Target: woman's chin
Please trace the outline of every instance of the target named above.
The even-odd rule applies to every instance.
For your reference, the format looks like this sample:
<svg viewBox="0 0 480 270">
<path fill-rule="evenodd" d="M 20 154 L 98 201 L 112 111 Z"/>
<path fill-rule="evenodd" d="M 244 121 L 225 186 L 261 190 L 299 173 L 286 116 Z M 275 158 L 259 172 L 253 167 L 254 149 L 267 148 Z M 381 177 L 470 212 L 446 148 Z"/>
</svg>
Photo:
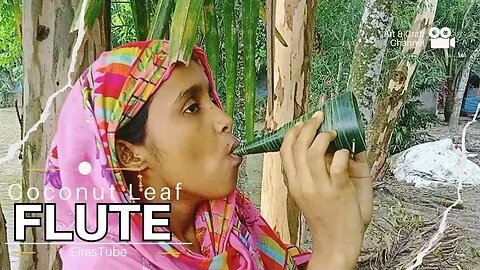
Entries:
<svg viewBox="0 0 480 270">
<path fill-rule="evenodd" d="M 239 156 L 231 154 L 227 157 L 229 157 L 231 161 L 233 166 L 238 169 L 242 162 L 243 162 L 243 157 L 241 156 Z"/>
<path fill-rule="evenodd" d="M 237 177 L 233 177 L 235 178 L 231 178 L 225 179 L 225 182 L 221 183 L 219 183 L 218 187 L 217 192 L 215 192 L 215 199 L 227 197 L 229 195 L 234 192 L 237 186 Z"/>
</svg>

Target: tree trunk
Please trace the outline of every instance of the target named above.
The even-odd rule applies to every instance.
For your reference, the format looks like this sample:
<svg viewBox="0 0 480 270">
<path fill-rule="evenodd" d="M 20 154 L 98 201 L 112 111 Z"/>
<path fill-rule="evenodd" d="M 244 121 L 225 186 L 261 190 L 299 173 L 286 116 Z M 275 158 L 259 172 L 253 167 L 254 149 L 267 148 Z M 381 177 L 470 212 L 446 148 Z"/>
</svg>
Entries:
<svg viewBox="0 0 480 270">
<path fill-rule="evenodd" d="M 308 107 L 308 86 L 314 30 L 316 1 L 304 0 L 268 0 L 267 14 L 269 14 L 267 30 L 268 42 L 267 47 L 269 52 L 268 66 L 269 88 L 266 118 L 266 131 L 273 131 L 307 111 Z M 265 153 L 264 157 L 261 205 L 262 214 L 284 242 L 298 244 L 301 227 L 299 223 L 300 217 L 298 208 L 292 198 L 287 194 L 286 179 L 282 173 L 279 153 Z M 288 45 L 287 48 L 275 38 L 275 25 Z"/>
<path fill-rule="evenodd" d="M 72 49 L 77 36 L 77 32 L 69 33 L 74 17 L 74 8 L 78 7 L 79 0 L 44 0 L 42 1 L 25 1 L 23 5 L 23 25 L 24 77 L 24 109 L 25 113 L 24 120 L 24 130 L 29 130 L 39 119 L 40 115 L 45 108 L 46 101 L 51 94 L 66 85 L 69 66 L 71 61 Z M 37 201 L 29 201 L 25 194 L 25 190 L 29 187 L 37 187 L 42 195 L 44 183 L 42 173 L 29 171 L 28 168 L 44 168 L 46 155 L 56 130 L 56 123 L 58 114 L 66 95 L 60 95 L 53 104 L 47 121 L 34 132 L 24 146 L 23 175 L 24 201 L 42 203 L 44 198 L 40 197 Z M 41 270 L 48 269 L 58 269 L 58 261 L 50 261 L 50 256 L 55 257 L 56 247 L 48 245 L 21 245 L 21 250 L 29 252 L 21 254 L 19 265 L 20 270 L 33 269 Z M 86 67 L 106 48 L 104 31 L 106 27 L 101 27 L 97 21 L 88 37 L 89 41 L 85 42 L 79 52 L 79 69 L 75 71 L 74 77 L 77 78 Z M 44 241 L 43 228 L 28 228 L 26 232 L 27 242 L 35 243 Z M 49 254 L 53 250 L 53 255 Z"/>
<path fill-rule="evenodd" d="M 416 63 L 406 60 L 402 60 L 395 69 L 389 82 L 388 89 L 388 93 L 379 96 L 375 106 L 374 115 L 367 138 L 368 142 L 368 161 L 372 168 L 371 173 L 374 179 L 380 175 L 388 153 L 388 149 L 393 131 L 397 120 L 408 96 L 408 88 L 416 67 Z M 406 55 L 419 55 L 426 47 L 428 40 L 428 32 L 434 20 L 437 4 L 437 0 L 428 0 L 425 9 L 417 15 L 411 29 L 411 33 L 418 33 L 418 35 L 410 35 L 402 51 Z"/>
<path fill-rule="evenodd" d="M 454 104 L 455 96 L 455 90 L 457 83 L 457 73 L 453 73 L 451 77 L 447 79 L 447 85 L 445 95 L 444 114 L 444 118 L 445 122 L 450 122 L 451 117 Z"/>
<path fill-rule="evenodd" d="M 11 270 L 10 266 L 9 253 L 8 246 L 5 244 L 8 242 L 6 226 L 6 222 L 2 209 L 1 202 L 0 205 L 0 269 L 5 270 Z"/>
<path fill-rule="evenodd" d="M 391 30 L 391 26 L 393 21 L 393 9 L 395 5 L 395 0 L 368 0 L 365 7 L 352 61 L 349 82 L 349 88 L 354 91 L 361 112 L 366 123 L 369 123 L 373 114 L 373 108 L 379 87 L 379 82 L 382 68 L 382 64 Z"/>
<path fill-rule="evenodd" d="M 453 130 L 457 127 L 463 98 L 465 93 L 469 78 L 472 67 L 475 62 L 480 56 L 480 43 L 469 57 L 462 72 L 458 88 L 456 92 L 455 98 L 453 104 L 452 112 L 449 118 L 449 128 Z"/>
</svg>

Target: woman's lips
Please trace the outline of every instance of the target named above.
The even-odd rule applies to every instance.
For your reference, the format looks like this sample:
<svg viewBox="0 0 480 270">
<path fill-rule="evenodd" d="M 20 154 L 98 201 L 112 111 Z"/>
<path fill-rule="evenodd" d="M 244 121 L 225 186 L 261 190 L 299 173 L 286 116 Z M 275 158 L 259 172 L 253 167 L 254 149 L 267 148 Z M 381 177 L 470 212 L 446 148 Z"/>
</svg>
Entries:
<svg viewBox="0 0 480 270">
<path fill-rule="evenodd" d="M 236 166 L 240 165 L 243 160 L 243 158 L 242 156 L 238 156 L 234 154 L 233 153 L 234 150 L 240 145 L 240 141 L 236 138 L 234 136 L 234 139 L 228 150 L 229 156 L 229 158 L 230 156 L 234 165 L 235 166 Z"/>
<path fill-rule="evenodd" d="M 228 155 L 231 157 L 234 164 L 236 166 L 240 165 L 243 160 L 243 157 L 242 156 L 238 156 L 233 154 Z"/>
</svg>

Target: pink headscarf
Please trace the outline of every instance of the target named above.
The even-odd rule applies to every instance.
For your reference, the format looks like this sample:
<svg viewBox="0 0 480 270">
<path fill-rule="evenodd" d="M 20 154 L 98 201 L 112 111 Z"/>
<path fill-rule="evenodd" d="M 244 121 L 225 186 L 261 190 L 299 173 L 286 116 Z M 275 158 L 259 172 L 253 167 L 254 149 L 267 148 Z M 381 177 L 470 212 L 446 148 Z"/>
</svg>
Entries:
<svg viewBox="0 0 480 270">
<path fill-rule="evenodd" d="M 96 203 L 131 203 L 123 174 L 120 170 L 110 169 L 120 167 L 115 150 L 115 133 L 129 121 L 169 77 L 176 64 L 167 61 L 169 45 L 167 41 L 154 40 L 132 43 L 102 54 L 82 75 L 69 94 L 61 111 L 57 129 L 46 164 L 48 170 L 45 176 L 46 188 L 51 189 L 45 201 L 56 203 L 57 231 L 74 230 L 74 211 L 76 203 L 87 203 L 87 227 L 90 232 L 96 231 Z M 117 214 L 108 214 L 108 234 L 102 242 L 94 245 L 85 245 L 80 239 L 75 239 L 75 244 L 61 246 L 60 251 L 64 269 L 181 269 L 297 269 L 296 265 L 307 262 L 310 254 L 300 253 L 297 248 L 285 245 L 260 215 L 258 211 L 240 191 L 236 191 L 223 199 L 206 201 L 198 207 L 195 220 L 197 237 L 202 248 L 201 254 L 190 251 L 174 236 L 171 242 L 159 244 L 135 244 L 142 242 L 141 220 L 138 215 L 132 215 L 131 243 L 119 243 L 119 219 Z M 223 108 L 215 88 L 213 78 L 204 53 L 200 48 L 194 47 L 192 60 L 198 61 L 203 67 L 210 83 L 214 100 L 218 107 Z M 107 256 L 106 251 L 114 249 L 126 252 L 126 256 L 117 257 Z M 86 189 L 88 198 L 84 199 L 84 192 L 78 199 L 76 192 L 78 188 Z M 81 162 L 92 165 L 86 168 L 88 174 L 78 168 Z M 64 201 L 65 189 L 72 191 L 72 196 Z M 168 231 L 168 227 L 159 229 L 159 231 Z M 97 200 L 92 198 L 95 189 Z M 104 197 L 98 200 L 102 190 Z M 115 192 L 110 192 L 112 186 Z"/>
</svg>

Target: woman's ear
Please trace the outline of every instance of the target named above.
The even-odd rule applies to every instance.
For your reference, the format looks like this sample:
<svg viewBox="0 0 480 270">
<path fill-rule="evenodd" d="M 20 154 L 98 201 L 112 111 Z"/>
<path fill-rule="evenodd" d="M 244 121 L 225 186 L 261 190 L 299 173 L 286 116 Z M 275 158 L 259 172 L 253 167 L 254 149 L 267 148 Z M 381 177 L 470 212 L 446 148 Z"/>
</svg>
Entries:
<svg viewBox="0 0 480 270">
<path fill-rule="evenodd" d="M 147 166 L 145 151 L 143 146 L 139 145 L 135 145 L 127 141 L 123 140 L 116 140 L 115 145 L 118 159 L 122 167 L 133 169 L 144 170 Z"/>
</svg>

